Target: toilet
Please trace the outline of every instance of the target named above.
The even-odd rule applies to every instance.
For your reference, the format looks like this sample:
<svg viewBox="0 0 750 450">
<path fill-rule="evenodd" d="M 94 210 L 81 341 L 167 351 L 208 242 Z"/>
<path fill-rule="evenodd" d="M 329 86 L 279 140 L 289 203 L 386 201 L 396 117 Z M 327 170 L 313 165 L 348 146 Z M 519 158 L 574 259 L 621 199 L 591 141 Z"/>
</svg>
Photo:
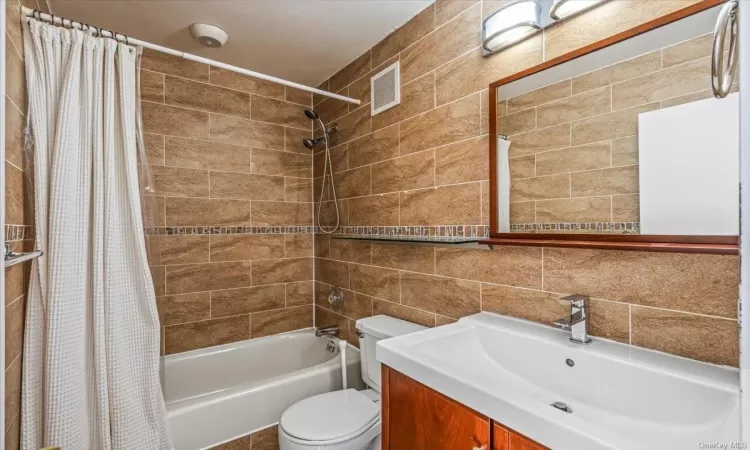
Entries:
<svg viewBox="0 0 750 450">
<path fill-rule="evenodd" d="M 384 315 L 379 315 L 358 320 L 355 324 L 359 334 L 361 373 L 363 380 L 369 389 L 361 391 L 350 389 L 330 392 L 313 396 L 300 401 L 291 406 L 282 414 L 278 428 L 278 434 L 280 450 L 380 450 L 381 444 L 380 396 L 381 365 L 375 358 L 376 341 L 425 329 L 423 326 Z"/>
</svg>

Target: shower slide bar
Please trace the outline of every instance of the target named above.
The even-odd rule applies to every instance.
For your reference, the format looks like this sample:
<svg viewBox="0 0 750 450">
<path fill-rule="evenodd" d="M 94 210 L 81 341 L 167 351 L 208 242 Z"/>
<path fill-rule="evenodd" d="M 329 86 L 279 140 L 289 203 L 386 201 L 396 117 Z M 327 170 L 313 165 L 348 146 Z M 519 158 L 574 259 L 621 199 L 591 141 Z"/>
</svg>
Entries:
<svg viewBox="0 0 750 450">
<path fill-rule="evenodd" d="M 5 242 L 4 263 L 4 269 L 14 265 L 42 256 L 43 252 L 38 250 L 30 252 L 18 253 L 12 251 L 11 246 L 9 242 Z"/>
<path fill-rule="evenodd" d="M 53 24 L 83 30 L 93 29 L 99 36 L 111 38 L 117 40 L 122 39 L 125 43 L 140 46 L 201 63 L 249 76 L 280 84 L 297 89 L 357 105 L 361 104 L 360 100 L 337 94 L 257 72 L 195 55 L 139 40 L 125 35 L 68 19 L 59 17 L 26 7 L 21 7 L 24 17 L 32 17 Z"/>
</svg>

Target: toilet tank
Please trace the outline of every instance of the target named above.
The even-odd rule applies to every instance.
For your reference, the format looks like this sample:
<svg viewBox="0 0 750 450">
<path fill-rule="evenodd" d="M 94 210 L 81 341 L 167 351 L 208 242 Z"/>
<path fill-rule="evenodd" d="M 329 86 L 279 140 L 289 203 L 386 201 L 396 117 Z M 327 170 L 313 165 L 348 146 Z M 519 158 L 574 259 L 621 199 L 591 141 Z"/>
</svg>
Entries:
<svg viewBox="0 0 750 450">
<path fill-rule="evenodd" d="M 379 315 L 361 319 L 357 321 L 355 326 L 359 336 L 361 374 L 364 382 L 373 389 L 380 392 L 381 376 L 381 364 L 376 360 L 375 356 L 376 344 L 379 340 L 406 334 L 422 330 L 427 327 L 385 315 Z"/>
</svg>

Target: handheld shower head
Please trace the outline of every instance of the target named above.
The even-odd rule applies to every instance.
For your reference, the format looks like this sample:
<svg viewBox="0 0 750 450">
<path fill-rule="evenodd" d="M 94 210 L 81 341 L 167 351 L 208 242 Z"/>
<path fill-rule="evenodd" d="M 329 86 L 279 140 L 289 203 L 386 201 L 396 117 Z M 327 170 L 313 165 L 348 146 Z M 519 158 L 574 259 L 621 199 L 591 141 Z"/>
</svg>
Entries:
<svg viewBox="0 0 750 450">
<path fill-rule="evenodd" d="M 311 109 L 305 109 L 305 114 L 309 119 L 314 120 L 318 119 L 319 117 L 319 115 Z"/>
<path fill-rule="evenodd" d="M 311 150 L 320 142 L 321 138 L 316 138 L 314 139 L 305 139 L 304 138 L 303 143 L 305 147 Z"/>
</svg>

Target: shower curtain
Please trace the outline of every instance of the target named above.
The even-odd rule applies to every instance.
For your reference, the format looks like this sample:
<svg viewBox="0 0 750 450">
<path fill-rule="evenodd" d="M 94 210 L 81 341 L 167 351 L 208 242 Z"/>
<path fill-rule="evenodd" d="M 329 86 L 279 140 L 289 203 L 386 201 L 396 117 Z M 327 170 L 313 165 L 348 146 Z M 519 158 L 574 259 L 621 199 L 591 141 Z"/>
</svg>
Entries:
<svg viewBox="0 0 750 450">
<path fill-rule="evenodd" d="M 22 448 L 28 450 L 54 445 L 65 449 L 162 449 L 173 448 L 159 381 L 159 324 L 154 291 L 147 262 L 139 195 L 136 143 L 136 49 L 117 41 L 28 19 L 24 21 L 24 46 L 29 106 L 29 124 L 33 141 L 34 205 L 37 247 L 46 255 L 33 263 L 27 308 L 24 350 L 22 398 Z"/>
</svg>

